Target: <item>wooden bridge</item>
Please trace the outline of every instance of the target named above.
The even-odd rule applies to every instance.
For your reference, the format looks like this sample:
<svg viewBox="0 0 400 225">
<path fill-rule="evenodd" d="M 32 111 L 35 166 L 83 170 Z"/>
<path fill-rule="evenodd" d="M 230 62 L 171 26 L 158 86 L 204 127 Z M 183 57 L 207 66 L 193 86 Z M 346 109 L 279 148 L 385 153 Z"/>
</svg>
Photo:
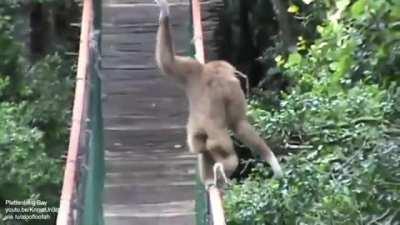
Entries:
<svg viewBox="0 0 400 225">
<path fill-rule="evenodd" d="M 218 191 L 210 188 L 211 206 L 207 206 L 206 194 L 196 175 L 196 156 L 189 154 L 186 145 L 185 125 L 187 118 L 187 103 L 183 92 L 173 83 L 161 76 L 154 62 L 154 52 L 159 10 L 153 0 L 83 0 L 83 7 L 81 40 L 75 98 L 69 149 L 57 225 L 70 225 L 74 224 L 91 225 L 162 225 L 225 224 Z M 209 20 L 214 21 L 217 14 L 217 8 L 222 6 L 221 1 L 208 1 L 170 0 L 174 38 L 178 54 L 195 55 L 198 60 L 205 62 L 205 51 L 210 59 L 215 58 L 213 34 L 214 22 L 209 22 L 203 28 L 202 21 L 202 12 Z M 208 50 L 204 51 L 203 34 L 207 42 Z M 209 215 L 214 216 L 212 224 Z"/>
</svg>

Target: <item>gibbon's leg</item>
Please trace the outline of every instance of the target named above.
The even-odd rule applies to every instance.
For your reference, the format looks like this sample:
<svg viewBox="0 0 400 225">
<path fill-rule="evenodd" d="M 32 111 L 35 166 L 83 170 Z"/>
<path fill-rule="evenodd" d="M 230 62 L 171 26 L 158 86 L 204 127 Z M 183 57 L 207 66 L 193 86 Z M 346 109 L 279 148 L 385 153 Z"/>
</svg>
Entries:
<svg viewBox="0 0 400 225">
<path fill-rule="evenodd" d="M 213 183 L 213 171 L 212 169 L 215 162 L 212 157 L 207 151 L 206 147 L 207 135 L 202 132 L 198 132 L 198 130 L 192 127 L 189 121 L 187 128 L 187 132 L 188 138 L 187 140 L 190 152 L 197 154 L 199 175 L 202 182 L 205 186 L 207 186 Z"/>
<path fill-rule="evenodd" d="M 206 186 L 213 183 L 214 179 L 214 175 L 213 170 L 215 163 L 219 163 L 223 166 L 225 174 L 229 177 L 235 170 L 238 164 L 238 159 L 235 151 L 233 145 L 232 141 L 229 135 L 225 129 L 217 128 L 214 127 L 207 132 L 203 132 L 191 127 L 191 123 L 189 122 L 187 130 L 188 136 L 188 143 L 190 151 L 198 154 L 198 162 L 199 166 L 200 176 L 203 182 Z"/>
<path fill-rule="evenodd" d="M 218 130 L 213 130 L 213 135 L 209 134 L 209 138 L 207 140 L 206 144 L 207 150 L 211 156 L 214 161 L 222 164 L 225 170 L 225 174 L 229 177 L 231 176 L 237 167 L 239 162 L 238 158 L 234 149 L 232 141 L 229 135 L 226 130 L 216 131 Z"/>
<path fill-rule="evenodd" d="M 274 177 L 283 177 L 282 170 L 278 161 L 274 154 L 269 147 L 248 122 L 248 121 L 243 119 L 237 122 L 234 132 L 238 139 L 253 150 L 259 150 L 261 158 L 269 163 L 274 173 Z"/>
<path fill-rule="evenodd" d="M 188 139 L 187 141 L 189 148 L 189 150 L 193 153 L 202 153 L 206 151 L 206 144 L 207 136 L 204 134 L 196 134 L 192 133 L 189 131 L 187 131 L 188 135 Z"/>
<path fill-rule="evenodd" d="M 200 178 L 204 185 L 207 186 L 213 184 L 214 180 L 213 170 L 213 166 L 215 162 L 209 152 L 202 152 L 204 153 L 199 153 L 197 157 L 198 159 L 198 166 Z"/>
<path fill-rule="evenodd" d="M 236 137 L 246 145 L 253 151 L 259 151 L 262 159 L 269 163 L 274 173 L 274 177 L 280 177 L 283 175 L 282 170 L 277 159 L 274 154 L 268 146 L 249 123 L 248 123 L 246 115 L 246 102 L 244 94 L 241 90 L 240 84 L 236 83 L 231 83 L 230 89 L 231 91 L 230 95 L 224 97 L 228 98 L 229 104 L 227 104 L 227 113 L 229 116 L 229 126 L 234 133 Z"/>
</svg>

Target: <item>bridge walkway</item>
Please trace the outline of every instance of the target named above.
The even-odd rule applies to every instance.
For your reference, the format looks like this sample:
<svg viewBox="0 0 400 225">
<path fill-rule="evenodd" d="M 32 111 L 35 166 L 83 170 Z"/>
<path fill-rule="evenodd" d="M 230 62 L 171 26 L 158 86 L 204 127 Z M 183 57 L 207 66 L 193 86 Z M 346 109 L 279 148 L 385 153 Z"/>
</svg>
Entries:
<svg viewBox="0 0 400 225">
<path fill-rule="evenodd" d="M 154 51 L 156 32 L 158 25 L 158 8 L 153 0 L 103 0 L 102 50 L 103 100 L 103 109 L 106 165 L 106 176 L 104 194 L 104 216 L 106 225 L 195 225 L 195 156 L 188 153 L 185 138 L 185 125 L 187 118 L 187 103 L 183 93 L 170 81 L 162 77 L 155 65 L 154 56 Z M 189 0 L 170 0 L 172 17 L 171 21 L 178 53 L 186 54 L 190 40 L 190 11 Z"/>
</svg>

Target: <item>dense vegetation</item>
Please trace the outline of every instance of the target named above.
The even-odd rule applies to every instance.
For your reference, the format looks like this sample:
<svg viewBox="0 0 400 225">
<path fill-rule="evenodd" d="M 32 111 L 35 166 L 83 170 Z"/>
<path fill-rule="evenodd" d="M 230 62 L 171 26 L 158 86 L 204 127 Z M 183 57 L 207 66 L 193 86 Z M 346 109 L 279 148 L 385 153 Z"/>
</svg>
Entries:
<svg viewBox="0 0 400 225">
<path fill-rule="evenodd" d="M 77 34 L 72 27 L 63 29 L 63 25 L 69 25 L 76 14 L 71 14 L 66 19 L 61 13 L 72 13 L 72 7 L 69 12 L 65 7 L 68 1 L 57 2 L 48 0 L 30 1 L 7 0 L 0 3 L 0 200 L 1 204 L 0 219 L 0 224 L 9 224 L 2 220 L 4 213 L 4 200 L 13 200 L 38 199 L 48 202 L 49 207 L 57 207 L 62 176 L 62 156 L 65 152 L 67 147 L 69 121 L 72 102 L 74 65 L 74 58 L 64 53 L 75 49 L 71 38 Z M 51 224 L 55 221 L 44 221 L 37 222 L 41 224 Z M 46 41 L 45 37 L 50 35 L 53 41 Z M 52 28 L 56 28 L 61 30 L 48 30 Z M 34 224 L 33 220 L 28 224 Z"/>
<path fill-rule="evenodd" d="M 400 24 L 400 2 L 395 0 L 304 0 L 291 2 L 288 10 L 304 30 L 296 31 L 298 38 L 296 50 L 282 48 L 279 43 L 264 47 L 263 60 L 275 59 L 275 67 L 265 69 L 264 74 L 267 82 L 277 76 L 286 81 L 286 86 L 277 90 L 258 91 L 251 101 L 249 114 L 253 121 L 276 152 L 285 153 L 282 162 L 284 166 L 285 176 L 281 180 L 270 179 L 270 172 L 267 166 L 258 165 L 248 177 L 229 186 L 225 196 L 225 207 L 230 225 L 299 224 L 400 224 Z"/>
</svg>

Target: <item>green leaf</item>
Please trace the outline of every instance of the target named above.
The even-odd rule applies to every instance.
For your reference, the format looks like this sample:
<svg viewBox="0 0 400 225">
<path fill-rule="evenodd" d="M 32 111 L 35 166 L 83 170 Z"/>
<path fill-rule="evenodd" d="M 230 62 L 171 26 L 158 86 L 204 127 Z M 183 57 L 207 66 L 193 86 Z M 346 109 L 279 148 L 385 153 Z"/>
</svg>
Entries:
<svg viewBox="0 0 400 225">
<path fill-rule="evenodd" d="M 364 14 L 366 5 L 366 0 L 359 0 L 353 4 L 351 8 L 351 12 L 354 17 L 357 17 L 363 14 Z"/>
<path fill-rule="evenodd" d="M 285 61 L 281 55 L 279 55 L 274 58 L 274 59 L 277 64 L 277 66 L 280 66 L 284 64 L 285 62 Z"/>
<path fill-rule="evenodd" d="M 290 54 L 287 61 L 287 64 L 292 65 L 299 64 L 301 62 L 302 58 L 302 57 L 299 53 L 295 52 L 295 53 Z"/>
<path fill-rule="evenodd" d="M 294 5 L 289 6 L 288 10 L 286 10 L 290 13 L 294 14 L 298 14 L 300 9 L 298 6 L 293 4 Z"/>
</svg>

